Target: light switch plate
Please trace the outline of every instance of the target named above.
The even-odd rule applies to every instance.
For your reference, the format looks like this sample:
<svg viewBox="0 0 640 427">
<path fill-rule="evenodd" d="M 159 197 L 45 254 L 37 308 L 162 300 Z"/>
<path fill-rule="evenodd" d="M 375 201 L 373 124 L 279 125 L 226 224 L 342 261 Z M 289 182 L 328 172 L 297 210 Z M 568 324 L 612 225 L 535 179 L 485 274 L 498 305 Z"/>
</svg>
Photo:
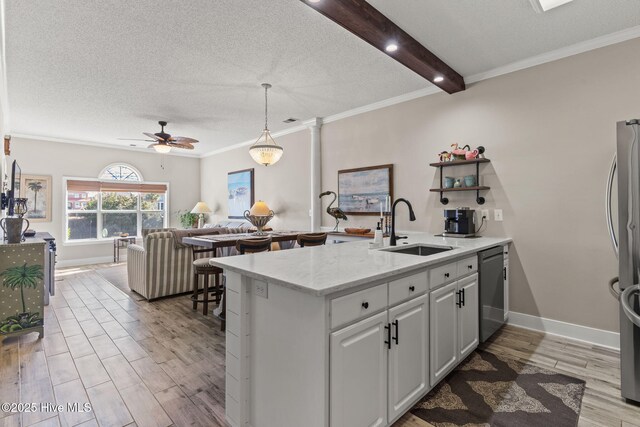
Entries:
<svg viewBox="0 0 640 427">
<path fill-rule="evenodd" d="M 256 281 L 258 280 L 254 281 L 254 292 L 256 296 L 259 296 L 264 298 L 268 298 L 268 283 L 261 281 Z"/>
<path fill-rule="evenodd" d="M 503 221 L 503 213 L 502 209 L 495 209 L 494 212 L 494 217 L 495 221 Z"/>
</svg>

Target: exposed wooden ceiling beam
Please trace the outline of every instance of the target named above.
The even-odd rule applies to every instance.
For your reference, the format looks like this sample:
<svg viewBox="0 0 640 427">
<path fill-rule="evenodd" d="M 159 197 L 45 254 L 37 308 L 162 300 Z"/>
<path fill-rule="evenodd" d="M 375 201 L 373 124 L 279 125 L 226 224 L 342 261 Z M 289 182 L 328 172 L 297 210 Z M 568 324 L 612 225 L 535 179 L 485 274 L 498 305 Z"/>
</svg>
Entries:
<svg viewBox="0 0 640 427">
<path fill-rule="evenodd" d="M 316 1 L 300 0 L 349 31 L 396 60 L 450 94 L 465 90 L 464 78 L 443 61 L 371 5 L 364 0 L 322 0 Z M 386 48 L 389 43 L 395 43 L 399 48 L 394 52 L 387 52 Z M 445 78 L 439 82 L 433 80 L 440 76 Z"/>
</svg>

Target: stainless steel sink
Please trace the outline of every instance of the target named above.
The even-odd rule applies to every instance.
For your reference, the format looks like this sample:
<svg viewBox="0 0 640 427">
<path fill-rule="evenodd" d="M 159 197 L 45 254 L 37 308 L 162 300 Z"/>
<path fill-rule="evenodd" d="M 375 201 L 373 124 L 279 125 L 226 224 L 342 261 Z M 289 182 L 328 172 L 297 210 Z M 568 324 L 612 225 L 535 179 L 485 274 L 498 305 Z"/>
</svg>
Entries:
<svg viewBox="0 0 640 427">
<path fill-rule="evenodd" d="M 397 253 L 407 254 L 421 256 L 428 256 L 451 250 L 453 249 L 453 247 L 443 246 L 437 246 L 423 245 L 420 244 L 403 247 L 403 246 L 385 249 L 384 250 Z"/>
</svg>

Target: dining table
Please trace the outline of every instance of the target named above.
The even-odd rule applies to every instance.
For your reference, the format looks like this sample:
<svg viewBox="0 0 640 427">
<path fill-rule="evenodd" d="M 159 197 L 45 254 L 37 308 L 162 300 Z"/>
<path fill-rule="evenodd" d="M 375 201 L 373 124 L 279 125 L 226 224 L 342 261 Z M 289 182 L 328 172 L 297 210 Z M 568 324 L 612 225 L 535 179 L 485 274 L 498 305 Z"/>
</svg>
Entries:
<svg viewBox="0 0 640 427">
<path fill-rule="evenodd" d="M 233 255 L 232 250 L 235 250 L 235 246 L 238 240 L 271 237 L 273 243 L 280 243 L 282 249 L 288 249 L 293 247 L 297 240 L 298 235 L 306 233 L 298 231 L 269 231 L 262 235 L 257 235 L 250 232 L 244 233 L 222 234 L 216 234 L 184 237 L 181 242 L 186 245 L 197 246 L 212 249 L 213 257 Z"/>
</svg>

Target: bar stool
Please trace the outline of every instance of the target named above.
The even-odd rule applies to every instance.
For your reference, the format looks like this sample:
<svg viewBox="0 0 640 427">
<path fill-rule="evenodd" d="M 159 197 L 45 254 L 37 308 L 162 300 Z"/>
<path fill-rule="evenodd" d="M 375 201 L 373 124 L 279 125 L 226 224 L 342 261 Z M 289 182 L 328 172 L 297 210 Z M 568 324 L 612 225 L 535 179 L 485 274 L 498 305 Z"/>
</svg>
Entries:
<svg viewBox="0 0 640 427">
<path fill-rule="evenodd" d="M 272 241 L 271 237 L 267 237 L 263 238 L 241 239 L 237 241 L 235 246 L 240 255 L 270 251 Z M 222 308 L 219 316 L 218 317 L 221 321 L 221 330 L 225 332 L 226 324 L 226 279 L 223 275 L 223 291 L 224 295 L 222 301 Z"/>
<path fill-rule="evenodd" d="M 203 315 L 208 315 L 208 303 L 211 302 L 219 303 L 223 292 L 220 282 L 220 276 L 223 272 L 221 268 L 210 265 L 208 257 L 201 258 L 197 258 L 198 254 L 214 252 L 211 248 L 203 248 L 191 245 L 192 249 L 194 277 L 193 293 L 191 297 L 193 304 L 193 310 L 197 310 L 197 306 L 198 302 L 202 302 L 203 306 Z M 199 288 L 198 284 L 199 280 L 199 276 L 203 276 L 204 282 L 202 292 Z M 214 285 L 210 290 L 209 283 L 209 276 L 214 274 Z M 213 293 L 214 299 L 209 299 L 209 293 Z M 202 294 L 202 299 L 198 299 L 200 294 Z"/>
<path fill-rule="evenodd" d="M 300 247 L 311 246 L 316 246 L 325 245 L 327 237 L 327 233 L 308 233 L 304 234 L 300 234 L 297 238 L 297 242 Z"/>
</svg>

